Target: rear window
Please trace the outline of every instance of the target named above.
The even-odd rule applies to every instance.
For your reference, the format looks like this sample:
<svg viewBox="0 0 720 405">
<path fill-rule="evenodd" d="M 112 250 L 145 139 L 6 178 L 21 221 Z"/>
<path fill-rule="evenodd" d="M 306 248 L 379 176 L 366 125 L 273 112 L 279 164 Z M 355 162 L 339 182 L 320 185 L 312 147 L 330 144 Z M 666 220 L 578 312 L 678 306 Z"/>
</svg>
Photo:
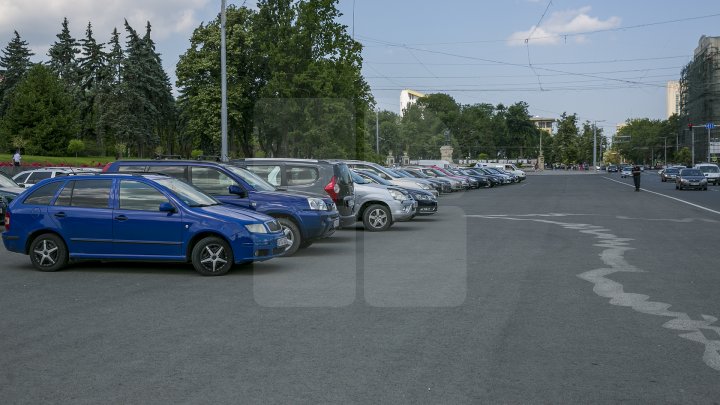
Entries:
<svg viewBox="0 0 720 405">
<path fill-rule="evenodd" d="M 353 183 L 350 170 L 345 163 L 335 165 L 335 175 L 337 178 L 338 183 L 346 185 Z"/>
<path fill-rule="evenodd" d="M 281 166 L 277 165 L 248 165 L 246 169 L 257 175 L 261 178 L 274 186 L 281 186 Z"/>
<path fill-rule="evenodd" d="M 700 166 L 699 169 L 704 173 L 719 173 L 720 171 L 717 166 Z"/>
<path fill-rule="evenodd" d="M 30 177 L 26 180 L 26 183 L 32 184 L 36 184 L 42 180 L 47 179 L 52 177 L 52 172 L 48 171 L 37 171 L 39 172 L 35 172 L 31 173 Z"/>
<path fill-rule="evenodd" d="M 319 177 L 319 172 L 316 167 L 308 166 L 289 166 L 287 169 L 287 183 L 289 186 L 296 185 L 307 185 L 315 183 Z"/>
<path fill-rule="evenodd" d="M 134 165 L 126 165 L 122 166 L 118 166 L 118 172 L 125 172 L 123 173 L 132 172 L 144 172 L 146 168 L 146 166 Z"/>
<path fill-rule="evenodd" d="M 111 178 L 101 180 L 89 180 L 69 181 L 66 185 L 54 205 L 64 206 L 68 206 L 86 208 L 109 208 L 109 199 L 112 182 Z"/>
<path fill-rule="evenodd" d="M 57 181 L 42 186 L 37 189 L 33 191 L 25 198 L 24 203 L 28 205 L 49 205 L 53 197 L 54 197 L 62 183 Z"/>
</svg>

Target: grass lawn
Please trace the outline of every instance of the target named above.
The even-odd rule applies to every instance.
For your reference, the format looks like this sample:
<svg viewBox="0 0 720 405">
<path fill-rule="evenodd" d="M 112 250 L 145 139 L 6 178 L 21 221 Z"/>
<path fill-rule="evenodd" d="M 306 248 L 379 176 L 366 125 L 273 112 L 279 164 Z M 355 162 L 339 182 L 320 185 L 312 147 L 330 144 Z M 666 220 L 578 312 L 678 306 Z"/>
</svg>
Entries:
<svg viewBox="0 0 720 405">
<path fill-rule="evenodd" d="M 62 166 L 85 167 L 93 167 L 104 166 L 106 163 L 114 161 L 114 157 L 107 156 L 103 157 L 93 156 L 95 157 L 52 157 L 42 156 L 22 155 L 22 159 L 21 162 L 23 167 L 30 166 Z M 12 166 L 12 154 L 0 154 L 0 166 Z"/>
</svg>

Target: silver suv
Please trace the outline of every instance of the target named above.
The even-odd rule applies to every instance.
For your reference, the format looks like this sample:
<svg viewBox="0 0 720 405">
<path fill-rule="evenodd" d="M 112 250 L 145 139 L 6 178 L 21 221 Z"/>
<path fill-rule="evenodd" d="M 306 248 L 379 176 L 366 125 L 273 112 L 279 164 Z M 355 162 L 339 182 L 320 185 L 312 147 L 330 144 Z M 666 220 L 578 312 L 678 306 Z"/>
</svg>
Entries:
<svg viewBox="0 0 720 405">
<path fill-rule="evenodd" d="M 410 220 L 416 215 L 417 203 L 408 192 L 396 187 L 369 183 L 357 174 L 353 172 L 351 172 L 355 188 L 355 202 L 353 213 L 357 221 L 362 221 L 365 229 L 369 231 L 383 231 L 388 229 L 394 222 Z"/>
</svg>

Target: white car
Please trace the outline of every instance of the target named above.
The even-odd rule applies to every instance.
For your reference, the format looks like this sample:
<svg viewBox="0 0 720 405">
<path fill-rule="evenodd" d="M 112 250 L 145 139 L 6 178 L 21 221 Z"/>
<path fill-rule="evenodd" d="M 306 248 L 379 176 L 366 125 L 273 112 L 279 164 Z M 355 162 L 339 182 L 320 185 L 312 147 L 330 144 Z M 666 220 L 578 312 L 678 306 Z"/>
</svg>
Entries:
<svg viewBox="0 0 720 405">
<path fill-rule="evenodd" d="M 698 163 L 693 168 L 700 169 L 706 178 L 708 184 L 716 185 L 720 184 L 720 169 L 717 164 L 707 163 Z"/>
<path fill-rule="evenodd" d="M 621 178 L 632 176 L 632 167 L 628 166 L 624 166 L 626 167 L 623 167 L 620 174 L 621 174 Z"/>
</svg>

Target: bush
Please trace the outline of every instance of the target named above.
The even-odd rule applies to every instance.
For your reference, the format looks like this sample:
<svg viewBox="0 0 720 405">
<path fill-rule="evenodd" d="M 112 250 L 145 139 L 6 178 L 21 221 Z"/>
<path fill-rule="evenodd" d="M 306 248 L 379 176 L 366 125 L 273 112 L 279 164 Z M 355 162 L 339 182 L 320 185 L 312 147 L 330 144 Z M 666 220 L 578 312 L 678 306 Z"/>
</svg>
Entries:
<svg viewBox="0 0 720 405">
<path fill-rule="evenodd" d="M 191 151 L 191 156 L 193 159 L 197 159 L 198 157 L 203 155 L 204 154 L 202 150 L 196 149 L 195 149 Z"/>
<path fill-rule="evenodd" d="M 79 152 L 80 153 L 85 150 L 85 145 L 83 141 L 79 139 L 72 139 L 71 141 L 70 139 L 67 149 L 68 153 L 73 154 L 77 157 Z"/>
</svg>

